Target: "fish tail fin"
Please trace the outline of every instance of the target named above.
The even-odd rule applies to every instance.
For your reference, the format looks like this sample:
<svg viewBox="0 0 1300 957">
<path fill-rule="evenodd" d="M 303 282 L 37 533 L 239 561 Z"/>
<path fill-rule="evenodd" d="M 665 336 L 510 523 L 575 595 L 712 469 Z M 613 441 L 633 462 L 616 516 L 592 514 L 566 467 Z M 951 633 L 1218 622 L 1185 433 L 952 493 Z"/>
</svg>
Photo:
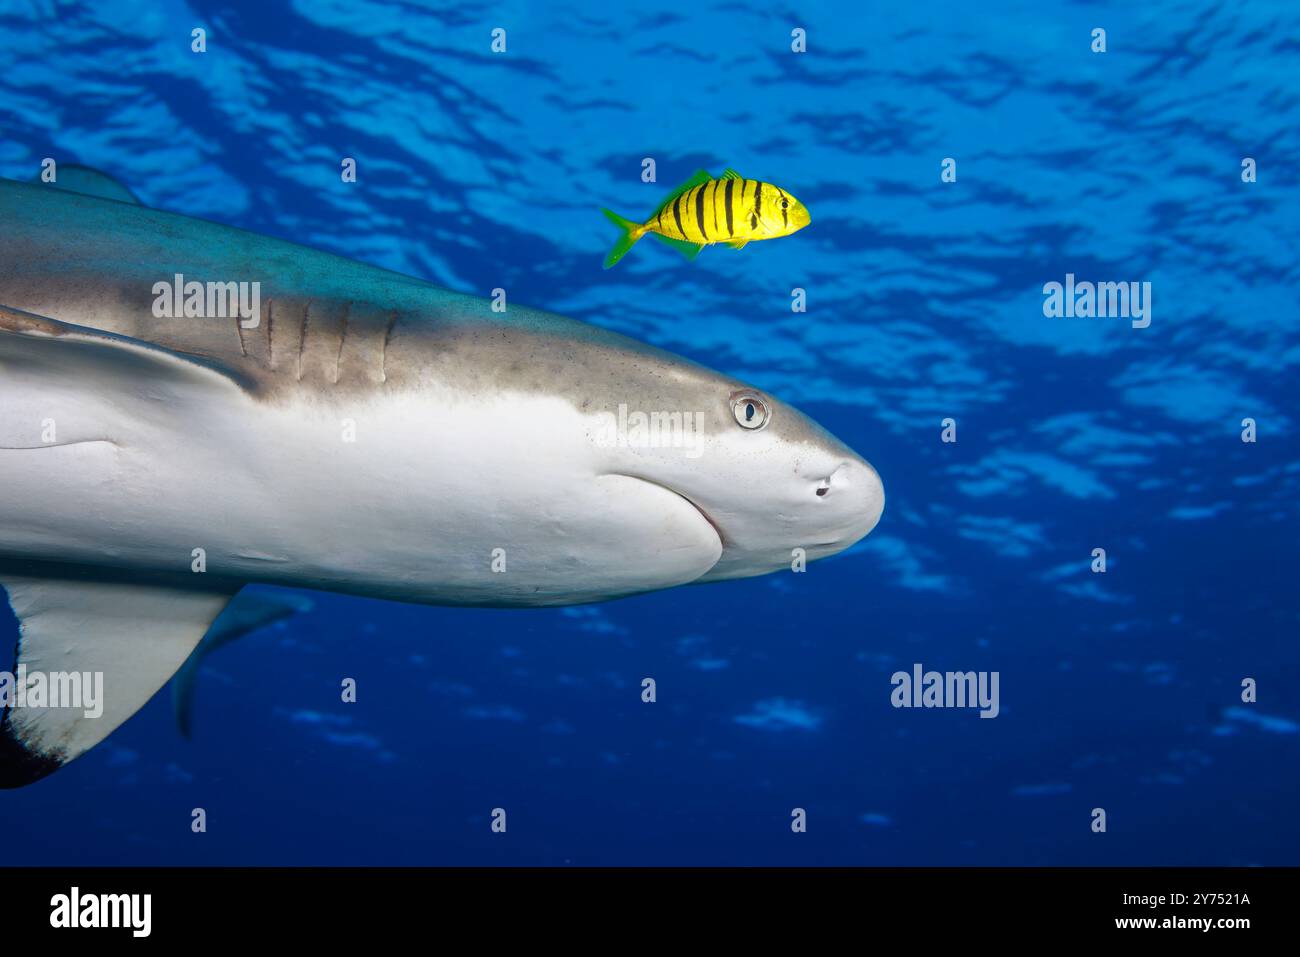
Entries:
<svg viewBox="0 0 1300 957">
<path fill-rule="evenodd" d="M 624 233 L 615 244 L 605 259 L 603 268 L 607 269 L 615 265 L 647 231 L 645 226 L 629 220 L 607 209 L 601 209 L 605 216 L 622 229 Z"/>
</svg>

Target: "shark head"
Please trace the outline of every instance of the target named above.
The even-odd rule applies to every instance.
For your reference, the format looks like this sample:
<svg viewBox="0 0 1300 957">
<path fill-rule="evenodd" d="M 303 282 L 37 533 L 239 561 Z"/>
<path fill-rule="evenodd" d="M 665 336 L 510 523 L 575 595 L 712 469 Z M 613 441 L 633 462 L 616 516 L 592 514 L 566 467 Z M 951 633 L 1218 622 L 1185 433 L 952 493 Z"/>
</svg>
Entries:
<svg viewBox="0 0 1300 957">
<path fill-rule="evenodd" d="M 517 306 L 501 319 L 475 300 L 439 305 L 439 322 L 401 326 L 389 344 L 389 377 L 412 380 L 400 409 L 385 413 L 382 421 L 396 424 L 389 448 L 369 453 L 377 472 L 371 484 L 400 496 L 385 543 L 408 542 L 412 557 L 379 572 L 428 589 L 403 595 L 408 600 L 504 605 L 541 605 L 595 601 L 680 585 L 757 576 L 842 552 L 868 534 L 880 519 L 885 499 L 880 476 L 866 460 L 791 405 L 748 383 L 611 331 Z M 500 547 L 502 573 L 486 575 L 484 557 Z M 416 583 L 393 568 L 414 568 L 434 578 Z M 330 414 L 323 427 L 334 430 L 339 414 Z M 368 515 L 365 534 L 382 526 Z M 385 430 L 378 421 L 365 432 Z"/>
<path fill-rule="evenodd" d="M 885 504 L 881 477 L 867 461 L 803 413 L 766 392 L 668 354 L 654 355 L 640 348 L 624 368 L 634 369 L 605 400 L 591 435 L 608 471 L 660 486 L 691 505 L 717 534 L 722 551 L 714 564 L 695 581 L 702 582 L 754 576 L 790 568 L 796 559 L 812 560 L 842 552 L 868 534 L 879 521 Z"/>
</svg>

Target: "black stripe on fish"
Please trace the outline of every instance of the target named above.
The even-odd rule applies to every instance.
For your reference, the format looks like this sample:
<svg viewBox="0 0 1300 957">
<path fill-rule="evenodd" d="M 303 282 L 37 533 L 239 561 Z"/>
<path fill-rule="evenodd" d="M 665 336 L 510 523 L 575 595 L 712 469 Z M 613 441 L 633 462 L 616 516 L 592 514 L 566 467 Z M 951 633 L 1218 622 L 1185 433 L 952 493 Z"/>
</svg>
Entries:
<svg viewBox="0 0 1300 957">
<path fill-rule="evenodd" d="M 715 236 L 718 232 L 716 201 L 716 195 L 718 180 L 710 181 L 706 189 L 709 195 L 708 201 L 712 214 L 712 219 Z"/>
<path fill-rule="evenodd" d="M 696 203 L 696 211 L 699 229 L 702 237 L 707 241 L 708 235 L 705 226 L 704 210 L 706 186 L 701 186 L 697 188 Z"/>
<path fill-rule="evenodd" d="M 761 217 L 762 189 L 763 185 L 761 181 L 756 182 L 755 197 L 755 228 L 757 224 L 757 220 Z"/>
<path fill-rule="evenodd" d="M 788 227 L 788 201 L 783 191 L 778 186 L 777 188 L 781 198 L 781 207 L 783 219 L 783 226 Z"/>
<path fill-rule="evenodd" d="M 683 238 L 690 239 L 687 235 L 682 221 L 680 208 L 682 197 L 678 196 L 673 203 L 673 207 L 674 217 L 679 231 Z"/>
<path fill-rule="evenodd" d="M 733 179 L 728 179 L 724 199 L 724 204 L 726 212 L 726 221 L 728 238 L 734 238 L 732 197 L 733 193 L 733 188 L 736 181 Z"/>
</svg>

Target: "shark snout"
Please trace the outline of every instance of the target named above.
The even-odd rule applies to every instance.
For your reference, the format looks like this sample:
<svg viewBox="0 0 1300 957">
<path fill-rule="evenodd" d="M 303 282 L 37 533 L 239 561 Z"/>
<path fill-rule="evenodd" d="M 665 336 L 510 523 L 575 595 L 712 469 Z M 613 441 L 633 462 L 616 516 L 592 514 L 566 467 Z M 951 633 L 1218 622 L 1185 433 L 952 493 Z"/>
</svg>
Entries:
<svg viewBox="0 0 1300 957">
<path fill-rule="evenodd" d="M 788 568 L 801 557 L 809 561 L 834 555 L 847 549 L 871 532 L 880 520 L 884 505 L 884 487 L 878 472 L 867 462 L 837 443 L 816 457 L 801 452 L 802 467 L 795 467 L 794 482 L 773 480 L 771 497 L 753 494 L 726 501 L 716 499 L 704 505 L 724 544 L 724 552 L 715 567 L 699 581 L 713 581 L 755 575 Z M 807 459 L 822 458 L 821 465 L 813 466 Z M 743 483 L 731 483 L 731 487 L 754 488 Z"/>
<path fill-rule="evenodd" d="M 845 459 L 824 477 L 814 483 L 813 493 L 825 511 L 818 524 L 826 532 L 825 539 L 815 544 L 836 551 L 850 547 L 874 529 L 882 514 L 884 505 L 884 488 L 879 474 L 866 460 L 853 456 Z"/>
</svg>

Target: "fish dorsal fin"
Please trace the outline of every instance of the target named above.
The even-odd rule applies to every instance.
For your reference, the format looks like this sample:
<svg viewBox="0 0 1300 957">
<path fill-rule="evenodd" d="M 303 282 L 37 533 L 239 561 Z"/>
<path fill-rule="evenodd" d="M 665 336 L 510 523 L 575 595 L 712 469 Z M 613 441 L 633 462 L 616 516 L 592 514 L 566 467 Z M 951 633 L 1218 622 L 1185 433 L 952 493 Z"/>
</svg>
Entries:
<svg viewBox="0 0 1300 957">
<path fill-rule="evenodd" d="M 139 199 L 124 185 L 118 180 L 98 170 L 78 164 L 63 164 L 56 167 L 55 180 L 48 185 L 67 191 L 141 206 Z"/>
<path fill-rule="evenodd" d="M 721 180 L 736 180 L 745 179 L 738 172 L 731 168 L 727 168 L 718 178 Z"/>
<path fill-rule="evenodd" d="M 690 178 L 675 189 L 664 199 L 651 215 L 653 217 L 684 193 L 695 187 L 711 181 L 712 177 L 705 169 L 698 169 Z"/>
<path fill-rule="evenodd" d="M 235 597 L 213 623 L 207 633 L 176 674 L 172 684 L 173 711 L 180 733 L 187 738 L 191 736 L 194 708 L 194 700 L 200 667 L 205 659 L 217 649 L 278 621 L 309 611 L 315 606 L 308 597 L 292 593 L 266 593 L 245 590 Z"/>
<path fill-rule="evenodd" d="M 185 661 L 232 595 L 234 588 L 205 590 L 174 584 L 43 577 L 0 570 L 0 600 L 5 599 L 20 627 L 16 645 L 6 640 L 5 647 L 15 649 L 0 659 L 0 694 L 7 706 L 0 709 L 0 787 L 17 788 L 42 778 L 96 745 L 143 706 Z"/>
<path fill-rule="evenodd" d="M 651 234 L 658 240 L 676 250 L 689 260 L 693 260 L 699 253 L 704 248 L 702 244 L 697 244 L 686 241 L 668 237 L 658 233 Z"/>
<path fill-rule="evenodd" d="M 212 385 L 219 376 L 247 391 L 253 390 L 256 384 L 239 372 L 206 358 L 180 353 L 155 344 L 105 331 L 71 324 L 0 304 L 0 368 L 9 360 L 19 364 L 39 353 L 48 365 L 60 356 L 68 366 L 93 364 L 101 376 L 117 372 L 132 375 L 146 374 L 153 382 L 206 379 Z"/>
</svg>

